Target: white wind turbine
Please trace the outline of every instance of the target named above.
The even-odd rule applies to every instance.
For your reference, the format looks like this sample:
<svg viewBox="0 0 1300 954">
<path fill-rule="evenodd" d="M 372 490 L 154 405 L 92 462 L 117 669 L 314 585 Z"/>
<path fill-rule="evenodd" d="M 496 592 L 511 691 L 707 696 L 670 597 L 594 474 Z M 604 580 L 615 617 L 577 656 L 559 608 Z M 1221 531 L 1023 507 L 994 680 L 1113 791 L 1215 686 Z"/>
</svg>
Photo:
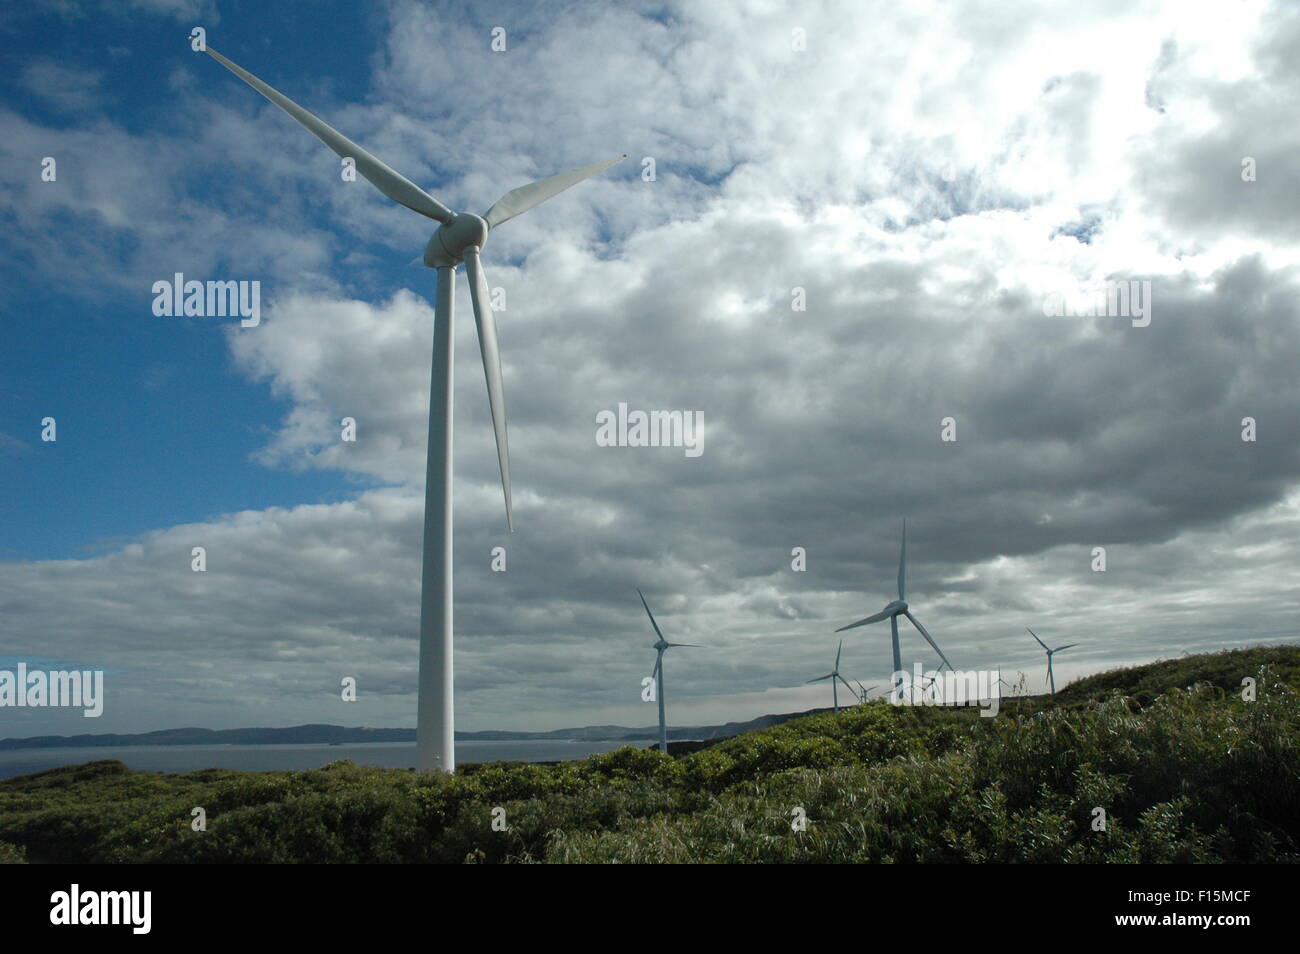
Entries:
<svg viewBox="0 0 1300 954">
<path fill-rule="evenodd" d="M 838 696 L 837 692 L 838 686 L 837 680 L 844 683 L 851 693 L 856 696 L 856 692 L 853 687 L 839 672 L 839 667 L 842 651 L 843 641 L 841 640 L 838 648 L 834 669 L 828 674 L 810 680 L 805 684 L 809 684 L 830 679 L 833 689 L 833 699 L 834 711 L 838 713 Z"/>
<path fill-rule="evenodd" d="M 1050 649 L 1032 630 L 1026 629 L 1045 651 L 1047 655 L 1048 663 L 1048 675 L 1051 694 L 1055 693 L 1053 665 L 1053 657 L 1055 653 L 1079 645 L 1077 644 L 1069 644 Z"/>
<path fill-rule="evenodd" d="M 663 687 L 663 657 L 666 650 L 672 647 L 687 647 L 698 648 L 697 644 L 691 644 L 671 643 L 666 641 L 642 593 L 638 588 L 637 592 L 649 617 L 658 638 L 653 647 L 657 652 L 655 668 L 653 675 L 658 705 L 660 744 L 660 751 L 668 753 L 665 716 L 665 703 Z"/>
<path fill-rule="evenodd" d="M 453 535 L 452 488 L 454 270 L 460 263 L 465 266 L 485 373 L 509 530 L 513 530 L 505 407 L 497 336 L 487 281 L 478 256 L 490 230 L 626 157 L 621 156 L 522 186 L 505 194 L 482 216 L 452 210 L 323 121 L 208 46 L 207 53 L 307 129 L 341 157 L 354 160 L 356 171 L 390 199 L 441 224 L 427 242 L 423 257 L 425 266 L 437 269 L 437 278 L 428 436 L 423 546 L 417 744 L 417 769 L 454 771 L 453 627 L 452 544 Z"/>
<path fill-rule="evenodd" d="M 840 628 L 835 632 L 840 632 L 889 619 L 891 623 L 893 658 L 893 673 L 901 673 L 902 669 L 897 619 L 901 615 L 906 617 L 938 654 L 949 669 L 953 668 L 928 632 L 910 611 L 906 598 L 906 523 L 904 520 L 898 575 L 898 598 L 888 604 L 879 613 Z M 893 679 L 893 691 L 896 695 L 901 693 L 902 676 Z"/>
<path fill-rule="evenodd" d="M 879 687 L 876 684 L 871 687 L 863 687 L 860 681 L 855 680 L 856 685 L 857 685 L 859 698 L 861 702 L 866 702 L 869 692 Z"/>
</svg>

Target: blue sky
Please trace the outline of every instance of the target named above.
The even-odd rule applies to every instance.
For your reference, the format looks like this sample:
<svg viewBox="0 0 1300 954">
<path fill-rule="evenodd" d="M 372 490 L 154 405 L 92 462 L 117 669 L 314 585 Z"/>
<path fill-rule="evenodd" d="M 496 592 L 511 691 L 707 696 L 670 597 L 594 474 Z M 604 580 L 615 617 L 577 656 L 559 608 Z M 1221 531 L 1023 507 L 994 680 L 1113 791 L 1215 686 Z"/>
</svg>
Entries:
<svg viewBox="0 0 1300 954">
<path fill-rule="evenodd" d="M 672 722 L 719 722 L 820 705 L 839 626 L 883 606 L 892 589 L 901 519 L 909 519 L 910 599 L 954 665 L 1046 675 L 1027 625 L 1053 644 L 1080 643 L 1057 660 L 1058 682 L 1124 663 L 1295 637 L 1294 565 L 1300 556 L 1300 387 L 1295 377 L 1300 137 L 1288 112 L 1300 90 L 1290 59 L 1300 20 L 1285 4 L 1164 3 L 990 11 L 976 4 L 691 4 L 227 3 L 222 0 L 63 0 L 26 6 L 0 26 L 6 65 L 0 126 L 0 658 L 70 660 L 110 671 L 105 714 L 92 728 L 74 712 L 0 710 L 0 735 L 303 723 L 414 724 L 420 531 L 434 275 L 413 266 L 434 226 L 360 182 L 341 181 L 338 157 L 186 40 L 198 24 L 212 46 L 333 124 L 452 208 L 482 211 L 511 187 L 624 152 L 629 160 L 493 232 L 483 264 L 508 301 L 500 316 L 517 532 L 506 533 L 479 354 L 465 306 L 456 330 L 457 708 L 462 729 L 653 722 L 638 689 L 654 660 L 637 586 L 672 640 L 706 644 L 690 662 L 669 659 Z M 179 272 L 192 279 L 260 282 L 262 321 L 154 316 L 152 285 Z M 598 446 L 596 416 L 617 406 L 701 412 L 706 450 Z M 1045 317 L 1046 298 L 1116 280 L 1152 282 L 1153 320 Z M 845 672 L 867 684 L 883 681 L 888 630 L 864 627 L 845 643 Z M 936 660 L 915 634 L 904 636 L 904 662 Z M 359 679 L 359 702 L 338 699 L 343 676 Z M 358 419 L 358 442 L 339 441 L 341 417 Z M 493 547 L 508 547 L 508 572 L 489 570 Z M 188 566 L 195 545 L 209 552 L 206 574 Z M 43 417 L 57 419 L 58 442 L 40 441 Z M 40 181 L 42 157 L 57 158 L 57 181 Z M 1090 569 L 1094 547 L 1107 547 L 1107 572 Z M 808 551 L 807 572 L 791 569 L 792 547 Z M 1245 416 L 1258 421 L 1258 440 L 1240 440 Z M 944 418 L 957 421 L 957 442 L 939 439 Z"/>
<path fill-rule="evenodd" d="M 5 559 L 78 559 L 104 552 L 141 533 L 230 511 L 339 499 L 355 491 L 357 482 L 340 473 L 279 471 L 256 465 L 250 458 L 286 411 L 286 403 L 231 369 L 221 319 L 201 321 L 154 319 L 148 310 L 153 297 L 148 287 L 100 287 L 74 270 L 54 281 L 34 267 L 32 247 L 16 240 L 4 269 L 5 348 L 0 353 L 0 432 L 22 445 L 8 445 L 0 475 L 0 519 Z M 39 5 L 10 24 L 9 58 L 14 65 L 54 63 L 98 72 L 95 94 L 110 121 L 131 133 L 169 127 L 182 137 L 194 124 L 186 91 L 167 89 L 166 76 L 194 65 L 186 27 L 170 17 L 88 10 L 73 18 Z M 218 28 L 228 36 L 246 38 L 240 53 L 274 52 L 274 67 L 282 76 L 310 73 L 310 65 L 324 57 L 333 64 L 327 81 L 341 88 L 364 87 L 376 24 L 359 4 L 312 2 L 306 18 L 287 7 L 254 3 L 222 4 Z M 75 128 L 85 116 L 76 110 L 54 108 L 10 71 L 4 101 L 24 116 L 58 128 Z M 203 63 L 216 95 L 251 111 L 245 92 Z M 219 174 L 192 187 L 200 202 L 229 202 L 232 191 Z M 96 157 L 89 147 L 57 156 L 61 176 L 73 176 Z M 61 440 L 43 444 L 40 421 L 53 415 Z M 224 157 L 209 155 L 204 166 L 221 167 Z M 120 248 L 131 249 L 130 235 L 123 235 Z"/>
</svg>

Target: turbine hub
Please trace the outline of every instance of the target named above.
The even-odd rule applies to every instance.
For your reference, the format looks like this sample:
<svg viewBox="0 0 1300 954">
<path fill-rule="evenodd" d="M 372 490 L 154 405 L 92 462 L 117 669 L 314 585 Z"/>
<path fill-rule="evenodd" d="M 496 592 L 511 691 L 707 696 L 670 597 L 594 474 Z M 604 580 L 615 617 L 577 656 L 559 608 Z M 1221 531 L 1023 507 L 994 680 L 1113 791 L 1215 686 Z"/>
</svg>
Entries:
<svg viewBox="0 0 1300 954">
<path fill-rule="evenodd" d="M 489 229 L 486 220 L 476 214 L 462 212 L 456 214 L 452 221 L 439 227 L 430 239 L 424 253 L 424 262 L 427 267 L 455 267 L 461 263 L 466 249 L 475 246 L 481 249 L 486 241 Z"/>
<path fill-rule="evenodd" d="M 884 609 L 894 615 L 905 613 L 908 609 L 908 603 L 904 600 L 899 599 L 889 603 Z"/>
</svg>

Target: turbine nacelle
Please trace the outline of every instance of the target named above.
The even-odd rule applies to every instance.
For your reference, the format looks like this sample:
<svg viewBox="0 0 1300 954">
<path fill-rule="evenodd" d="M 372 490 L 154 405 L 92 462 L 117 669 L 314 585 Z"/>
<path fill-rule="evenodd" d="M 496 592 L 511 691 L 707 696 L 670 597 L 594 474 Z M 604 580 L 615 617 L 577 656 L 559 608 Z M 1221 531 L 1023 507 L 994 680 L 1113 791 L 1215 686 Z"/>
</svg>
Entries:
<svg viewBox="0 0 1300 954">
<path fill-rule="evenodd" d="M 423 261 L 428 268 L 453 267 L 461 264 L 466 250 L 472 247 L 481 249 L 486 241 L 490 227 L 485 219 L 472 213 L 456 213 L 451 221 L 439 227 L 431 237 L 424 252 Z"/>
<path fill-rule="evenodd" d="M 905 600 L 899 599 L 888 604 L 881 612 L 891 615 L 899 615 L 908 612 L 908 604 Z"/>
</svg>

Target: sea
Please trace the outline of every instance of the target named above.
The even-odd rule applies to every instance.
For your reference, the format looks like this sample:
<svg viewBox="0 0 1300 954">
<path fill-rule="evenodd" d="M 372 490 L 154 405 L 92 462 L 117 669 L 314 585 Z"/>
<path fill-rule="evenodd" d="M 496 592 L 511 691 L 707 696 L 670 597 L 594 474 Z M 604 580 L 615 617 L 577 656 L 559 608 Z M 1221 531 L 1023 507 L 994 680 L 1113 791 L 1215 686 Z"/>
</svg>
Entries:
<svg viewBox="0 0 1300 954">
<path fill-rule="evenodd" d="M 250 771 L 298 770 L 319 768 L 331 762 L 346 759 L 360 765 L 407 768 L 415 766 L 415 742 L 374 742 L 347 744 L 179 745 L 166 746 L 64 747 L 0 751 L 0 778 L 16 777 L 58 767 L 109 759 L 118 760 L 135 770 L 178 773 L 214 768 Z M 630 744 L 647 748 L 648 742 L 568 740 L 505 740 L 456 742 L 456 763 L 499 761 L 545 762 L 580 759 Z"/>
</svg>

